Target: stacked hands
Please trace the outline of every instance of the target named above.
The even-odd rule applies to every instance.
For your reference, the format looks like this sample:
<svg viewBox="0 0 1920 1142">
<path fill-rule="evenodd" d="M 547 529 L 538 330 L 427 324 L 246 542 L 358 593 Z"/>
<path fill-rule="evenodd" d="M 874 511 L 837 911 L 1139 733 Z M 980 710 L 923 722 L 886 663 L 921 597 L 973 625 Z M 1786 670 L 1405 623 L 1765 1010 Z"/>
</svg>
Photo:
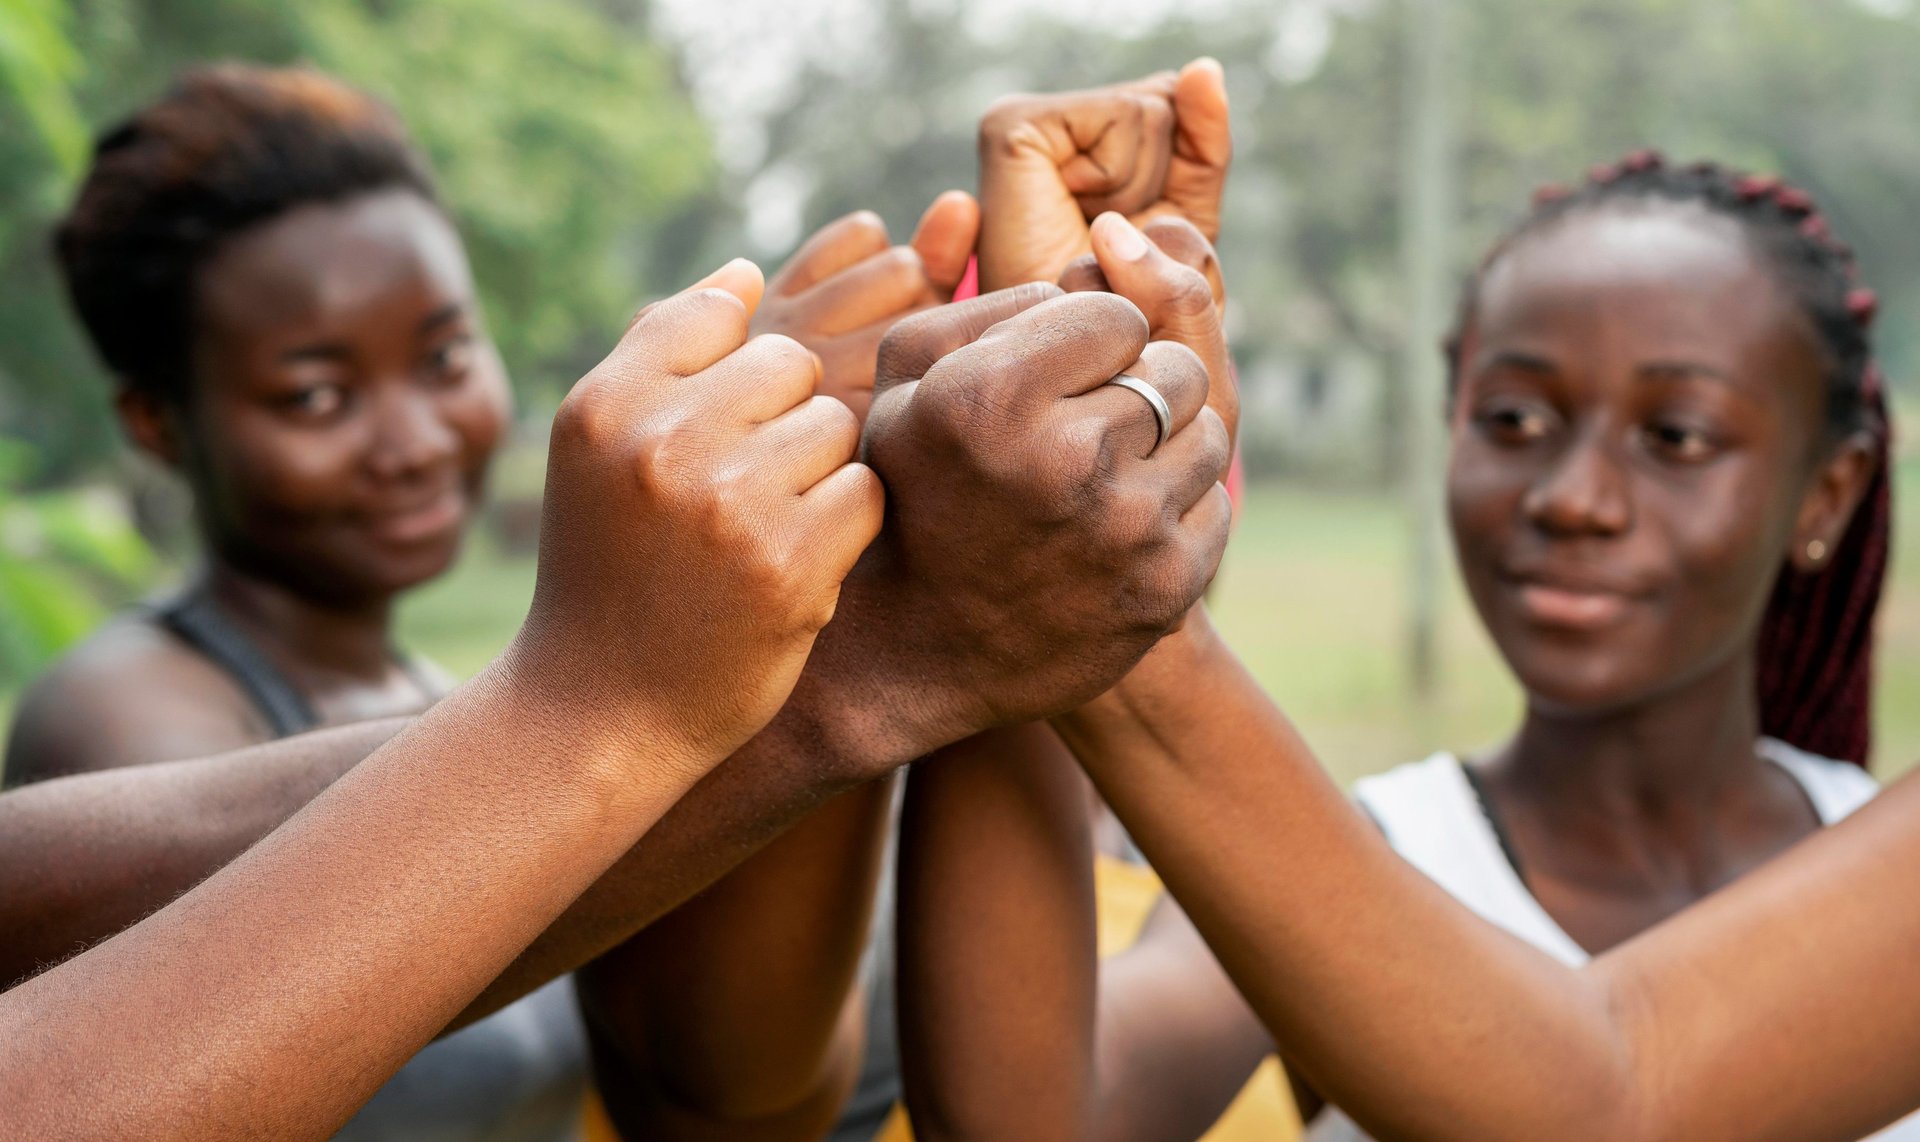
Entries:
<svg viewBox="0 0 1920 1142">
<path fill-rule="evenodd" d="M 4 798 L 15 868 L 46 867 L 35 902 L 0 894 L 27 966 L 112 937 L 0 996 L 0 1134 L 205 1137 L 327 1136 L 433 1037 L 575 969 L 595 1036 L 612 1112 L 631 1133 L 665 1137 L 689 1113 L 815 1133 L 799 1119 L 837 1106 L 853 966 L 864 938 L 888 789 L 874 779 L 971 734 L 1078 710 L 1115 686 L 1191 610 L 1214 576 L 1228 536 L 1227 470 L 1237 412 L 1213 245 L 1230 146 L 1221 70 L 1207 62 L 1101 91 L 1001 101 L 981 124 L 981 195 L 940 195 L 903 247 L 867 212 L 841 218 L 810 238 L 770 282 L 742 260 L 639 312 L 609 355 L 575 385 L 554 417 L 534 601 L 503 656 L 407 726 L 345 727 L 222 757 L 81 776 Z M 111 818 L 137 877 L 89 837 Z M 974 258 L 983 295 L 952 301 Z M 805 969 L 804 985 L 777 992 L 783 964 Z M 147 815 L 96 812 L 96 803 L 153 806 Z M 710 1112 L 676 1095 L 721 1090 Z"/>
<path fill-rule="evenodd" d="M 878 217 L 856 212 L 818 231 L 768 283 L 744 260 L 639 313 L 616 349 L 573 389 L 555 419 L 536 600 L 511 657 L 571 712 L 622 710 L 621 727 L 697 772 L 729 755 L 778 713 L 812 652 L 856 734 L 845 750 L 874 774 L 980 729 L 1059 714 L 1101 694 L 1184 616 L 1211 580 L 1225 545 L 1230 509 L 1223 487 L 1238 407 L 1220 316 L 1225 293 L 1212 244 L 1230 148 L 1219 66 L 1202 60 L 1179 72 L 1081 94 L 1003 99 L 981 125 L 983 211 L 965 192 L 947 192 L 930 205 L 909 245 L 892 247 Z M 1109 381 L 1124 373 L 1151 385 L 1172 417 L 1165 442 L 1149 401 Z M 950 304 L 976 244 L 985 296 Z"/>
</svg>

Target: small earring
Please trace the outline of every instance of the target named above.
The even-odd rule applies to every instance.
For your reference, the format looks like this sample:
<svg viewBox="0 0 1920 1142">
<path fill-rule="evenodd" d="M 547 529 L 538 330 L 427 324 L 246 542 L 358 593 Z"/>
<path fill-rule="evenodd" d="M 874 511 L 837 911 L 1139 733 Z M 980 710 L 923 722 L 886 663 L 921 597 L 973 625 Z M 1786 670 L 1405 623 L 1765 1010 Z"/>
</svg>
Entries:
<svg viewBox="0 0 1920 1142">
<path fill-rule="evenodd" d="M 1819 539 L 1815 539 L 1808 542 L 1805 550 L 1807 558 L 1814 563 L 1819 563 L 1824 559 L 1827 553 L 1827 545 Z"/>
</svg>

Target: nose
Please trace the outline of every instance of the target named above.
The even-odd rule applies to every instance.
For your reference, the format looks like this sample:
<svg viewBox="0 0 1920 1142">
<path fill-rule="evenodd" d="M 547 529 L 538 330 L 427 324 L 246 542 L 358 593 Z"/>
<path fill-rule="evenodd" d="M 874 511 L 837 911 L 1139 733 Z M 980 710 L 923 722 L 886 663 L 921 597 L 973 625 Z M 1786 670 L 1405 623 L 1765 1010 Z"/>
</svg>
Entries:
<svg viewBox="0 0 1920 1142">
<path fill-rule="evenodd" d="M 1536 526 L 1551 534 L 1565 536 L 1622 534 L 1633 525 L 1633 508 L 1627 478 L 1620 457 L 1599 432 L 1590 430 L 1575 437 L 1532 486 L 1523 503 L 1523 511 Z"/>
<path fill-rule="evenodd" d="M 380 387 L 367 462 L 373 474 L 383 479 L 402 479 L 418 476 L 450 461 L 459 452 L 459 435 L 447 420 L 433 394 L 421 391 L 417 384 L 398 382 Z"/>
</svg>

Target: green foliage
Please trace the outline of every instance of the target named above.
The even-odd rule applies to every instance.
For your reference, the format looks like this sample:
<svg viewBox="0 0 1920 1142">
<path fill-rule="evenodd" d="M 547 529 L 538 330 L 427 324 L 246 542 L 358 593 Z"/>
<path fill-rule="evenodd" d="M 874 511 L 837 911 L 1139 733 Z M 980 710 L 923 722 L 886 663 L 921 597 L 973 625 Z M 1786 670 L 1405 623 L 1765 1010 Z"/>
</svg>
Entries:
<svg viewBox="0 0 1920 1142">
<path fill-rule="evenodd" d="M 1212 53 L 1226 64 L 1235 113 L 1237 150 L 1221 245 L 1237 318 L 1233 339 L 1242 358 L 1327 359 L 1358 350 L 1394 373 L 1406 312 L 1398 229 L 1404 105 L 1406 5 L 1395 0 L 1241 0 L 1199 19 L 1168 3 L 1169 17 L 1143 35 L 1050 16 L 1048 6 L 1030 7 L 1025 25 L 985 42 L 969 34 L 967 6 L 915 0 L 876 0 L 878 33 L 856 67 L 824 59 L 795 88 L 806 93 L 773 116 L 767 165 L 798 171 L 813 188 L 806 221 L 813 226 L 854 205 L 878 208 L 898 232 L 941 186 L 971 182 L 972 125 L 991 97 L 1012 90 L 1055 90 L 1116 80 Z M 1811 189 L 1861 257 L 1866 277 L 1884 296 L 1878 345 L 1897 386 L 1920 368 L 1920 231 L 1909 223 L 1920 180 L 1920 137 L 1911 124 L 1920 100 L 1920 19 L 1887 16 L 1850 0 L 1455 0 L 1454 110 L 1460 189 L 1451 261 L 1462 278 L 1498 234 L 1522 215 L 1537 185 L 1578 179 L 1589 166 L 1647 145 L 1684 160 L 1706 157 L 1777 172 Z M 1331 32 L 1323 55 L 1310 50 L 1316 29 Z M 1389 451 L 1399 435 L 1385 430 L 1379 439 Z"/>
<path fill-rule="evenodd" d="M 134 597 L 152 583 L 159 564 L 134 529 L 117 497 L 96 488 L 23 496 L 0 494 L 0 687 L 12 689 L 32 677 L 66 647 L 97 626 L 111 605 Z M 0 442 L 0 468 L 15 465 L 26 452 L 15 442 Z"/>
<path fill-rule="evenodd" d="M 237 57 L 272 64 L 312 62 L 393 102 L 431 157 L 468 243 L 491 328 L 522 392 L 541 406 L 603 352 L 644 297 L 680 280 L 689 267 L 655 248 L 683 249 L 664 237 L 712 191 L 715 171 L 706 129 L 680 85 L 670 56 L 647 39 L 642 23 L 618 4 L 581 0 L 307 0 L 295 6 L 271 0 L 0 0 L 0 61 L 9 82 L 0 92 L 0 426 L 40 445 L 43 480 L 67 479 L 97 464 L 114 445 L 101 373 L 67 314 L 46 250 L 50 230 L 70 191 L 75 167 L 62 165 L 58 110 L 51 133 L 11 129 L 39 105 L 79 107 L 94 125 L 108 124 L 159 92 L 184 65 Z M 38 70 L 16 71 L 9 47 L 32 43 Z M 65 29 L 71 41 L 26 32 Z"/>
<path fill-rule="evenodd" d="M 69 89 L 80 68 L 80 58 L 67 36 L 65 6 L 56 0 L 0 0 L 0 83 L 4 83 L 63 173 L 77 172 L 85 154 L 86 128 Z"/>
</svg>

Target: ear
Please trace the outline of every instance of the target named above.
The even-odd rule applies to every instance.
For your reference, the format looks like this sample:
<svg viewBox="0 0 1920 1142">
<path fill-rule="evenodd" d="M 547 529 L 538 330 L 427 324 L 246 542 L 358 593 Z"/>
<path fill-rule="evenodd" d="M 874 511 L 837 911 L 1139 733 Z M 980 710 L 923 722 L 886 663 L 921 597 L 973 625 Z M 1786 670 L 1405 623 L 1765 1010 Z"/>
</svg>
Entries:
<svg viewBox="0 0 1920 1142">
<path fill-rule="evenodd" d="M 1830 562 L 1881 462 L 1871 436 L 1859 432 L 1846 440 L 1821 464 L 1802 500 L 1788 556 L 1789 563 L 1802 574 L 1818 573 Z"/>
<path fill-rule="evenodd" d="M 122 384 L 115 395 L 115 410 L 123 430 L 135 447 L 171 469 L 179 469 L 184 455 L 183 436 L 176 409 L 158 395 L 147 389 Z"/>
</svg>

